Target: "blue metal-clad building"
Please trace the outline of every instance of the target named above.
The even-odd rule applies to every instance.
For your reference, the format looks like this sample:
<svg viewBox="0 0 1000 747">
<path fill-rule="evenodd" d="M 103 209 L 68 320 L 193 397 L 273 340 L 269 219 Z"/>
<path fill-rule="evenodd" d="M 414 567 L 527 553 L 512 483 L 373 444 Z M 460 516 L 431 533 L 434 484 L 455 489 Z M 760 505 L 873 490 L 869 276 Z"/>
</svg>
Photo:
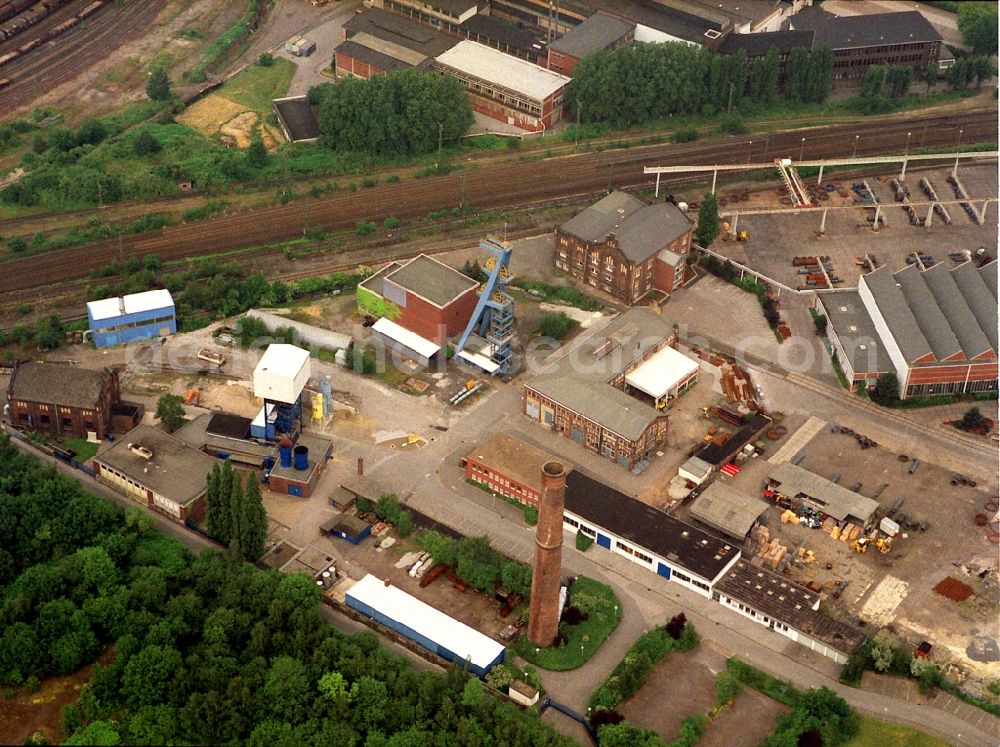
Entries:
<svg viewBox="0 0 1000 747">
<path fill-rule="evenodd" d="M 369 574 L 349 588 L 344 597 L 348 606 L 459 666 L 466 666 L 470 673 L 483 677 L 495 666 L 505 660 L 505 646 L 417 599 L 404 591 Z"/>
<path fill-rule="evenodd" d="M 167 336 L 177 332 L 175 306 L 170 292 L 166 288 L 118 297 L 103 299 L 86 303 L 90 331 L 97 347 L 109 347 L 128 343 L 134 340 Z"/>
</svg>

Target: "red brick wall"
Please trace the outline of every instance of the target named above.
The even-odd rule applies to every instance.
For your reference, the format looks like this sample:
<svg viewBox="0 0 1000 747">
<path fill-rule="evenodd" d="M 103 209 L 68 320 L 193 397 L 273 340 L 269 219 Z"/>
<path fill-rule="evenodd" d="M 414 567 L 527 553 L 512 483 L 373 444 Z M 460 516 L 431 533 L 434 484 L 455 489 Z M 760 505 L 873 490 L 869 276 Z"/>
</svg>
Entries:
<svg viewBox="0 0 1000 747">
<path fill-rule="evenodd" d="M 505 491 L 522 502 L 537 507 L 539 503 L 540 496 L 538 490 L 512 479 L 508 476 L 496 472 L 481 462 L 469 457 L 465 465 L 466 478 L 475 480 L 485 485 L 496 492 L 501 494 Z M 512 485 L 506 486 L 501 483 L 500 479 L 505 479 Z"/>
<path fill-rule="evenodd" d="M 367 79 L 376 74 L 384 72 L 384 70 L 365 62 L 357 60 L 341 52 L 335 52 L 336 72 L 337 76 L 352 75 L 361 78 Z"/>
<path fill-rule="evenodd" d="M 311 483 L 303 483 L 297 482 L 293 483 L 285 477 L 271 474 L 267 488 L 273 492 L 289 495 L 288 488 L 291 483 L 302 487 L 302 497 L 307 498 L 311 496 L 315 480 Z"/>
<path fill-rule="evenodd" d="M 439 308 L 408 291 L 406 304 L 398 323 L 413 332 L 440 345 L 446 344 L 448 338 L 461 333 L 464 329 L 476 306 L 478 299 L 477 288 L 472 288 L 443 308 Z"/>
<path fill-rule="evenodd" d="M 673 292 L 675 277 L 675 269 L 666 263 L 657 258 L 654 271 L 654 287 L 659 290 L 669 295 Z"/>
<path fill-rule="evenodd" d="M 549 48 L 548 53 L 547 67 L 553 71 L 568 76 L 572 76 L 572 71 L 579 62 L 579 58 L 550 49 Z"/>
<path fill-rule="evenodd" d="M 942 365 L 911 368 L 908 385 L 962 383 L 966 381 L 986 381 L 998 378 L 998 364 L 994 362 L 968 365 Z"/>
</svg>

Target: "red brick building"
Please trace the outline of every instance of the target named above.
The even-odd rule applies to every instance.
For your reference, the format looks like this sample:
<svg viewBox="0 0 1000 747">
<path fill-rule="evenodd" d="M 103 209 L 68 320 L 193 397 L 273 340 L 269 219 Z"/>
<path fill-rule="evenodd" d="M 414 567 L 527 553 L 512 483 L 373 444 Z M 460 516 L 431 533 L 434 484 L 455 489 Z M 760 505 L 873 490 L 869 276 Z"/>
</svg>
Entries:
<svg viewBox="0 0 1000 747">
<path fill-rule="evenodd" d="M 654 288 L 669 296 L 682 284 L 687 255 L 691 245 L 692 227 L 684 213 L 670 203 L 648 204 L 625 192 L 613 192 L 556 229 L 555 267 L 629 304 L 634 304 Z"/>
<path fill-rule="evenodd" d="M 95 433 L 98 439 L 104 440 L 109 433 L 122 433 L 131 429 L 141 420 L 143 409 L 141 405 L 132 405 L 120 402 L 120 391 L 117 373 L 109 369 L 95 370 L 84 369 L 74 366 L 35 362 L 17 364 L 9 384 L 7 394 L 11 424 L 16 427 L 31 430 L 58 438 L 86 438 L 89 431 Z"/>
<path fill-rule="evenodd" d="M 476 111 L 510 125 L 533 132 L 544 132 L 563 118 L 563 95 L 570 78 L 482 44 L 468 40 L 463 40 L 436 58 L 432 67 L 436 72 L 454 77 L 465 86 L 472 106 Z"/>
<path fill-rule="evenodd" d="M 433 58 L 455 45 L 458 40 L 453 36 L 425 25 L 415 20 L 375 8 L 370 8 L 349 19 L 343 26 L 344 40 L 334 51 L 334 69 L 337 77 L 357 77 L 365 79 L 380 73 L 392 72 L 413 68 L 424 70 L 429 68 Z"/>
<path fill-rule="evenodd" d="M 475 482 L 504 497 L 513 499 L 525 504 L 538 507 L 541 494 L 541 471 L 544 464 L 553 460 L 553 456 L 502 431 L 496 433 L 481 444 L 471 450 L 463 459 L 461 464 L 465 470 L 466 478 Z M 564 464 L 568 472 L 573 465 Z"/>
<path fill-rule="evenodd" d="M 548 46 L 547 68 L 564 75 L 571 76 L 576 65 L 586 55 L 600 51 L 609 51 L 633 42 L 635 34 L 636 24 L 608 14 L 599 12 L 573 28 Z"/>
<path fill-rule="evenodd" d="M 445 344 L 449 338 L 462 332 L 475 309 L 478 299 L 479 283 L 456 270 L 426 255 L 421 255 L 405 263 L 393 263 L 359 284 L 357 292 L 359 311 L 363 314 L 387 318 L 415 334 L 440 346 Z"/>
</svg>

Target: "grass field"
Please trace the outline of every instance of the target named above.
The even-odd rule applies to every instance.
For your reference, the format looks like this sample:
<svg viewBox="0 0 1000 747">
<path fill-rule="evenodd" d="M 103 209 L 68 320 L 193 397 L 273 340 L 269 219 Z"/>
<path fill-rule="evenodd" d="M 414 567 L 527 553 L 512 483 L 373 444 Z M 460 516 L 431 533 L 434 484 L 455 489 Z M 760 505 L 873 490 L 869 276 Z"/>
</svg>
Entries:
<svg viewBox="0 0 1000 747">
<path fill-rule="evenodd" d="M 95 456 L 99 448 L 99 444 L 91 443 L 85 439 L 79 438 L 71 438 L 64 441 L 65 445 L 76 453 L 76 459 L 81 462 L 85 463 Z"/>
<path fill-rule="evenodd" d="M 291 61 L 281 58 L 275 58 L 272 66 L 268 67 L 253 65 L 221 86 L 215 93 L 234 102 L 249 107 L 263 116 L 271 112 L 271 100 L 286 95 L 295 72 L 296 66 Z"/>
<path fill-rule="evenodd" d="M 860 730 L 856 737 L 846 743 L 844 747 L 949 747 L 949 743 L 921 732 L 900 725 L 888 723 L 865 717 L 860 718 Z"/>
</svg>

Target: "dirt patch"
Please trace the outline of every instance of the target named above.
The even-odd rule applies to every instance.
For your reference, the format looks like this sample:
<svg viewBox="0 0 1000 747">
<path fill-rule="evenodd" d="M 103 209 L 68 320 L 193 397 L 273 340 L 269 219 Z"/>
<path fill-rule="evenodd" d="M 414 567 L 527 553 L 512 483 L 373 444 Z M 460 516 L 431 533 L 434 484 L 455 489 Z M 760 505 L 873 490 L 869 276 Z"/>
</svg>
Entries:
<svg viewBox="0 0 1000 747">
<path fill-rule="evenodd" d="M 27 738 L 39 731 L 49 743 L 58 744 L 66 738 L 60 724 L 60 714 L 63 707 L 76 702 L 83 687 L 90 679 L 93 665 L 87 665 L 71 675 L 62 677 L 49 677 L 43 680 L 38 691 L 32 694 L 21 688 L 15 698 L 0 700 L 0 744 L 20 744 Z M 114 657 L 114 651 L 110 648 L 97 661 L 106 666 Z"/>
<path fill-rule="evenodd" d="M 249 147 L 251 136 L 257 126 L 258 116 L 255 112 L 249 111 L 245 111 L 223 124 L 218 130 L 225 136 L 229 136 L 234 140 L 237 147 L 241 148 L 245 148 Z"/>
<path fill-rule="evenodd" d="M 693 652 L 685 653 L 671 652 L 660 664 L 655 667 L 639 692 L 620 706 L 619 710 L 629 722 L 641 727 L 657 731 L 668 742 L 676 736 L 684 718 L 700 713 L 706 713 L 713 707 L 715 694 L 714 675 L 725 668 L 725 658 L 703 644 Z"/>
<path fill-rule="evenodd" d="M 747 688 L 719 713 L 710 723 L 698 744 L 703 747 L 754 747 L 773 731 L 775 717 L 789 711 L 788 707 L 754 690 Z"/>
<path fill-rule="evenodd" d="M 256 122 L 256 115 L 248 111 L 248 107 L 236 103 L 216 94 L 210 94 L 189 107 L 181 114 L 176 117 L 177 121 L 194 129 L 206 136 L 210 137 L 215 134 L 228 123 L 232 123 L 237 116 L 243 113 L 251 114 Z"/>
<path fill-rule="evenodd" d="M 947 598 L 957 602 L 963 601 L 969 598 L 973 593 L 973 589 L 968 585 L 950 576 L 945 578 L 934 587 L 935 592 Z"/>
</svg>

